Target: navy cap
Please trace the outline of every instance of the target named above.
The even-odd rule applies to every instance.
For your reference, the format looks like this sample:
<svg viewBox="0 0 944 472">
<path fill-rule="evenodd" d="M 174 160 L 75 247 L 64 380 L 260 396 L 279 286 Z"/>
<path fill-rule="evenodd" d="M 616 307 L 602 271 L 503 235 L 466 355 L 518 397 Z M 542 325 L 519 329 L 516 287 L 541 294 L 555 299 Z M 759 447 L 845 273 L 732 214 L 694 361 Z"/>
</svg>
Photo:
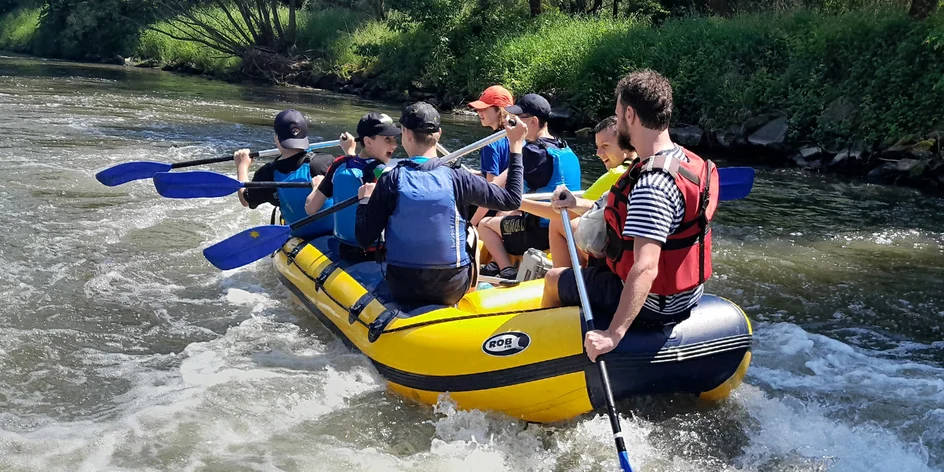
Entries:
<svg viewBox="0 0 944 472">
<path fill-rule="evenodd" d="M 306 150 L 309 148 L 307 121 L 301 113 L 293 109 L 287 109 L 278 114 L 274 121 L 274 130 L 276 134 L 280 145 L 285 149 Z"/>
<path fill-rule="evenodd" d="M 356 129 L 357 135 L 356 142 L 363 142 L 363 137 L 382 136 L 397 136 L 401 134 L 401 130 L 396 126 L 390 116 L 380 113 L 372 112 L 363 116 L 358 123 Z"/>
<path fill-rule="evenodd" d="M 408 129 L 426 133 L 434 133 L 440 131 L 440 116 L 437 110 L 431 104 L 424 102 L 416 102 L 404 108 L 399 121 L 402 126 Z"/>
<path fill-rule="evenodd" d="M 505 108 L 508 113 L 515 115 L 531 115 L 545 120 L 549 118 L 551 113 L 551 107 L 548 101 L 540 95 L 531 93 L 533 94 L 527 94 L 522 97 L 513 105 Z"/>
</svg>

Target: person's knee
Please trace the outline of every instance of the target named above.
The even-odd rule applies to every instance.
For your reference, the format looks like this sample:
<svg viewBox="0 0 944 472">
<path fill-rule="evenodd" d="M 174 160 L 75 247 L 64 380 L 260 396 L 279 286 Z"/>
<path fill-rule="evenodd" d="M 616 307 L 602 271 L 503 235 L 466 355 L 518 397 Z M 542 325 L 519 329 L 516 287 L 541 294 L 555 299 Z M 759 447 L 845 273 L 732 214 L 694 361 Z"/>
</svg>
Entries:
<svg viewBox="0 0 944 472">
<path fill-rule="evenodd" d="M 546 273 L 542 300 L 542 307 L 550 307 L 559 306 L 560 302 L 558 288 L 560 277 L 565 268 L 553 268 Z"/>
<path fill-rule="evenodd" d="M 501 217 L 494 217 L 489 219 L 486 226 L 497 235 L 501 236 L 501 225 L 503 218 Z"/>
<path fill-rule="evenodd" d="M 558 232 L 562 230 L 562 226 L 560 220 L 555 218 L 556 219 L 552 219 L 548 220 L 550 221 L 548 228 L 549 228 L 549 232 L 554 233 Z"/>
<path fill-rule="evenodd" d="M 493 232 L 488 223 L 494 218 L 488 217 L 481 219 L 476 228 L 480 235 L 485 231 Z"/>
<path fill-rule="evenodd" d="M 558 290 L 558 285 L 561 275 L 566 268 L 553 268 L 545 274 L 545 292 L 552 292 L 556 294 Z"/>
</svg>

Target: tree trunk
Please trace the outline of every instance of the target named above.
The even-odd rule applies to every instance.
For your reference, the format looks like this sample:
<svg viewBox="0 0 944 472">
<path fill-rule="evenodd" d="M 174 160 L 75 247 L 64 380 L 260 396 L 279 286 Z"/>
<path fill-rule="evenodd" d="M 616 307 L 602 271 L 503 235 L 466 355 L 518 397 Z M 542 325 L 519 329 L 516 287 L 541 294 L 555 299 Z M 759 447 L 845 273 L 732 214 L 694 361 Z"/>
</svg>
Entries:
<svg viewBox="0 0 944 472">
<path fill-rule="evenodd" d="M 542 12 L 542 0 L 529 0 L 530 12 L 532 18 L 539 16 Z"/>
<path fill-rule="evenodd" d="M 602 6 L 602 0 L 594 0 L 589 12 L 589 13 L 594 14 L 595 14 L 599 11 Z"/>
<path fill-rule="evenodd" d="M 912 0 L 911 7 L 909 13 L 910 16 L 916 19 L 921 20 L 926 19 L 935 13 L 938 8 L 939 0 Z"/>
<path fill-rule="evenodd" d="M 613 0 L 613 17 L 614 19 L 618 18 L 619 8 L 618 10 L 619 4 L 619 0 Z"/>
<path fill-rule="evenodd" d="M 296 0 L 290 0 L 289 5 L 289 21 L 287 35 L 288 36 L 287 40 L 290 44 L 294 44 L 296 39 Z"/>
<path fill-rule="evenodd" d="M 382 21 L 386 20 L 385 4 L 383 0 L 374 0 L 373 3 L 375 16 L 377 20 Z"/>
</svg>

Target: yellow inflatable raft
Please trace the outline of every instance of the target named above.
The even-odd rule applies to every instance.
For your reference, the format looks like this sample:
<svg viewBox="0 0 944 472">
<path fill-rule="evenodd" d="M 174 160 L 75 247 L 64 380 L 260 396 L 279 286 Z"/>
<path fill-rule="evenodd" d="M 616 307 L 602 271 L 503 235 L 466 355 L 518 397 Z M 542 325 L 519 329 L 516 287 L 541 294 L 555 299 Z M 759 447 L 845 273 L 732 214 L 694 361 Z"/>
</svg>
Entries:
<svg viewBox="0 0 944 472">
<path fill-rule="evenodd" d="M 605 405 L 597 370 L 583 351 L 584 327 L 577 307 L 540 309 L 543 280 L 528 281 L 514 287 L 477 291 L 465 296 L 456 307 L 430 306 L 403 312 L 390 298 L 378 263 L 366 262 L 350 265 L 339 259 L 336 239 L 326 236 L 308 242 L 295 238 L 287 242 L 272 258 L 280 279 L 319 319 L 349 345 L 364 353 L 399 395 L 432 404 L 446 391 L 460 408 L 493 411 L 532 422 L 551 422 L 569 419 Z M 722 399 L 743 380 L 751 358 L 752 327 L 742 310 L 730 301 L 706 294 L 689 319 L 661 331 L 631 332 L 607 358 L 614 397 L 618 399 L 635 395 L 676 392 L 691 393 L 710 399 Z"/>
</svg>

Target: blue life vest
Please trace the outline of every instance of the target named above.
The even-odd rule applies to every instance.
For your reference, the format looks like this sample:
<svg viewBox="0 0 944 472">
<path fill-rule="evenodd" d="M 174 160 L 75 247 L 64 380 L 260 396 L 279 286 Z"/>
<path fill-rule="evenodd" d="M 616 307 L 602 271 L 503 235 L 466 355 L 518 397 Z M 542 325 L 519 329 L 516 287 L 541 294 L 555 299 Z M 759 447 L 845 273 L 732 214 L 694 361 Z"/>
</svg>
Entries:
<svg viewBox="0 0 944 472">
<path fill-rule="evenodd" d="M 358 189 L 363 183 L 376 181 L 374 170 L 383 163 L 377 159 L 365 159 L 354 156 L 346 156 L 335 170 L 333 178 L 333 200 L 340 202 L 358 196 Z M 333 226 L 334 236 L 340 241 L 352 246 L 358 246 L 355 235 L 356 209 L 356 204 L 334 214 Z"/>
<path fill-rule="evenodd" d="M 291 224 L 308 216 L 304 207 L 307 198 L 311 190 L 304 188 L 278 188 L 277 192 L 279 199 L 279 204 L 282 217 L 286 224 Z M 306 225 L 290 233 L 294 236 L 308 239 L 330 233 L 334 224 L 330 218 L 321 218 L 321 219 Z M 286 174 L 274 169 L 274 180 L 278 182 L 312 182 L 309 161 L 306 157 L 303 162 L 294 172 Z M 322 207 L 322 211 L 334 205 L 334 199 L 327 199 Z"/>
<path fill-rule="evenodd" d="M 386 257 L 388 263 L 395 266 L 415 268 L 457 268 L 471 263 L 466 247 L 467 223 L 457 209 L 452 168 L 440 164 L 432 170 L 419 170 L 421 157 L 401 162 L 398 166 L 398 196 L 395 210 L 388 220 L 385 233 Z"/>
<path fill-rule="evenodd" d="M 578 157 L 565 142 L 562 149 L 539 140 L 539 145 L 545 150 L 552 159 L 553 163 L 553 173 L 547 184 L 543 187 L 536 189 L 529 189 L 529 193 L 550 193 L 556 190 L 559 185 L 565 185 L 569 190 L 574 191 L 582 190 L 581 174 L 581 170 Z M 550 222 L 548 219 L 540 218 L 540 227 L 548 227 Z"/>
</svg>

